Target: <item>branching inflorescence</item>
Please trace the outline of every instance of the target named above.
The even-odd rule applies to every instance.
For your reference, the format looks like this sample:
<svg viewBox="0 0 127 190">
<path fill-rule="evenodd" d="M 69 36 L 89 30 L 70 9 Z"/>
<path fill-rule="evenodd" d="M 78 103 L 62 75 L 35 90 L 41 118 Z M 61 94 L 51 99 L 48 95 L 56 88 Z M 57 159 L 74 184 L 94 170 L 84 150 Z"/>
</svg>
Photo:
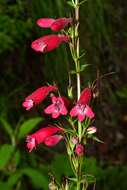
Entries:
<svg viewBox="0 0 127 190">
<path fill-rule="evenodd" d="M 26 98 L 22 105 L 27 110 L 29 110 L 43 102 L 47 98 L 51 99 L 51 103 L 48 107 L 44 108 L 44 113 L 50 115 L 54 119 L 64 117 L 66 122 L 60 122 L 60 120 L 58 124 L 56 119 L 56 124 L 46 126 L 40 129 L 34 133 L 28 135 L 26 139 L 27 147 L 30 152 L 35 148 L 41 143 L 45 144 L 46 146 L 50 147 L 54 146 L 62 140 L 65 142 L 66 147 L 71 166 L 74 173 L 74 177 L 66 177 L 66 185 L 59 184 L 54 180 L 52 181 L 53 187 L 52 187 L 50 182 L 49 189 L 52 190 L 55 186 L 54 190 L 68 190 L 72 189 L 81 190 L 87 190 L 88 182 L 82 169 L 82 165 L 85 151 L 85 147 L 89 138 L 96 139 L 94 136 L 97 130 L 95 126 L 93 126 L 93 119 L 95 116 L 94 112 L 90 105 L 93 97 L 92 90 L 90 87 L 85 87 L 81 92 L 81 87 L 80 74 L 83 70 L 80 62 L 80 58 L 83 55 L 80 55 L 79 42 L 79 7 L 84 2 L 79 2 L 79 0 L 73 0 L 68 2 L 74 9 L 75 13 L 75 18 L 60 18 L 56 19 L 50 18 L 41 18 L 37 20 L 37 25 L 43 28 L 49 28 L 53 31 L 61 32 L 58 34 L 52 34 L 41 37 L 33 42 L 32 42 L 31 46 L 34 50 L 39 52 L 46 53 L 58 48 L 60 44 L 65 43 L 69 44 L 70 50 L 74 64 L 75 69 L 72 71 L 75 73 L 77 84 L 77 97 L 73 99 L 70 95 L 70 89 L 66 88 L 68 93 L 66 97 L 59 95 L 59 90 L 57 86 L 50 85 L 41 87 L 36 90 L 30 95 Z M 64 124 L 67 123 L 67 126 Z"/>
</svg>

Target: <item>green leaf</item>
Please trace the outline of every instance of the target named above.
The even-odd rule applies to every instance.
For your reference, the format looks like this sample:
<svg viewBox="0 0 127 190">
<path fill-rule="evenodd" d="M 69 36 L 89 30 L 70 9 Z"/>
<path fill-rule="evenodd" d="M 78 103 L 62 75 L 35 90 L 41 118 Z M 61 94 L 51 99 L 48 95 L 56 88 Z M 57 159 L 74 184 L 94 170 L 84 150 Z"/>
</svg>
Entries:
<svg viewBox="0 0 127 190">
<path fill-rule="evenodd" d="M 96 180 L 95 176 L 91 175 L 87 175 L 87 173 L 84 177 L 85 179 L 88 183 L 89 184 L 97 182 L 96 181 Z"/>
<path fill-rule="evenodd" d="M 83 64 L 85 65 L 81 65 L 80 72 L 84 71 L 86 68 L 87 67 L 91 65 L 92 64 Z"/>
<path fill-rule="evenodd" d="M 75 4 L 73 2 L 69 1 L 67 1 L 67 4 L 70 5 L 70 6 L 75 8 Z"/>
<path fill-rule="evenodd" d="M 47 176 L 45 176 L 37 170 L 32 168 L 26 168 L 22 170 L 22 172 L 23 174 L 28 176 L 31 180 L 31 181 L 35 187 L 42 188 L 45 190 L 47 190 L 48 186 L 48 179 L 45 177 Z"/>
<path fill-rule="evenodd" d="M 71 176 L 73 174 L 72 170 L 70 166 L 70 164 L 68 160 L 67 156 L 66 156 L 62 154 L 63 155 L 57 155 L 53 161 L 52 160 L 51 171 L 53 171 L 53 172 L 58 179 L 59 181 L 61 177 L 62 176 Z"/>
<path fill-rule="evenodd" d="M 11 139 L 13 135 L 13 130 L 11 126 L 4 118 L 0 118 L 0 121 L 6 131 L 10 137 Z"/>
<path fill-rule="evenodd" d="M 0 189 L 3 190 L 12 190 L 8 185 L 6 182 L 0 181 Z"/>
<path fill-rule="evenodd" d="M 32 129 L 36 127 L 36 125 L 40 123 L 43 119 L 42 117 L 35 117 L 37 118 L 33 118 L 26 121 L 21 125 L 19 130 L 18 139 L 24 138 Z"/>
<path fill-rule="evenodd" d="M 14 155 L 13 158 L 13 160 L 12 160 L 14 163 L 15 167 L 19 164 L 20 158 L 21 157 L 20 152 L 21 151 L 17 150 Z"/>
<path fill-rule="evenodd" d="M 93 135 L 92 139 L 100 143 L 105 143 L 103 141 L 98 138 L 94 136 Z"/>
<path fill-rule="evenodd" d="M 103 172 L 101 168 L 99 167 L 97 162 L 95 158 L 85 158 L 83 164 L 85 165 L 83 167 L 86 174 L 85 177 L 88 177 L 86 178 L 89 182 L 93 183 L 96 177 L 97 180 L 99 180 L 99 178 L 102 174 Z"/>
<path fill-rule="evenodd" d="M 88 1 L 86 0 L 84 0 L 79 3 L 78 4 L 78 5 L 82 5 L 84 3 Z"/>
<path fill-rule="evenodd" d="M 14 147 L 8 144 L 5 144 L 1 146 L 0 149 L 0 169 L 4 169 L 4 168 L 7 164 L 11 157 L 14 149 Z"/>
<path fill-rule="evenodd" d="M 87 54 L 85 52 L 81 54 L 78 58 L 78 60 L 79 60 L 85 56 Z"/>
<path fill-rule="evenodd" d="M 17 182 L 22 176 L 22 172 L 20 171 L 18 171 L 10 175 L 10 177 L 9 177 L 7 182 L 8 186 L 12 188 L 13 186 L 17 184 Z"/>
<path fill-rule="evenodd" d="M 35 169 L 31 168 L 25 168 L 20 170 L 19 170 L 12 174 L 8 179 L 7 185 L 8 184 L 12 189 L 13 187 L 13 186 L 17 184 L 17 183 L 23 175 L 28 176 L 31 181 L 31 182 L 35 187 L 36 188 L 47 190 L 48 184 L 48 180 L 46 176 L 45 176 L 39 171 Z"/>
<path fill-rule="evenodd" d="M 70 74 L 75 74 L 78 73 L 74 70 L 72 70 L 71 69 Z"/>
</svg>

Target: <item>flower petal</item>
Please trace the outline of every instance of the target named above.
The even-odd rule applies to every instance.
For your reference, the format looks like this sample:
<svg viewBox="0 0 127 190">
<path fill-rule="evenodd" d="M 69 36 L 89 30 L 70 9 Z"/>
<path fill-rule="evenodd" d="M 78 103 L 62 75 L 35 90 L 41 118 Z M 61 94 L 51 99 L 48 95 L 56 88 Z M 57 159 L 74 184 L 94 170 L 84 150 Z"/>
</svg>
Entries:
<svg viewBox="0 0 127 190">
<path fill-rule="evenodd" d="M 64 42 L 68 42 L 69 41 L 69 37 L 65 35 L 58 35 L 50 34 L 52 35 L 47 35 L 40 38 L 39 38 L 33 42 L 32 41 L 31 48 L 32 48 L 36 51 L 38 51 L 44 53 L 49 52 L 57 48 L 60 44 Z"/>
<path fill-rule="evenodd" d="M 64 137 L 61 135 L 52 135 L 54 136 L 47 137 L 44 142 L 44 144 L 51 147 L 54 146 L 59 143 L 59 141 Z"/>
<path fill-rule="evenodd" d="M 49 105 L 46 109 L 45 107 L 44 111 L 46 114 L 51 114 L 54 110 L 54 105 L 53 104 Z"/>
<path fill-rule="evenodd" d="M 89 88 L 85 88 L 81 93 L 80 100 L 79 98 L 78 103 L 84 104 L 84 105 L 89 103 L 91 99 L 91 89 Z"/>
<path fill-rule="evenodd" d="M 41 18 L 39 19 L 38 19 L 36 23 L 37 23 L 37 25 L 43 28 L 50 28 L 53 23 L 55 20 L 56 19 L 48 18 Z"/>
<path fill-rule="evenodd" d="M 61 129 L 57 127 L 51 126 L 47 126 L 49 127 L 45 127 L 37 131 L 31 135 L 28 135 L 32 138 L 35 138 L 37 144 L 39 144 L 45 141 L 46 138 L 60 131 L 61 131 Z"/>
<path fill-rule="evenodd" d="M 85 118 L 85 113 L 84 115 L 79 113 L 78 116 L 78 121 L 82 122 Z"/>
<path fill-rule="evenodd" d="M 33 49 L 38 52 L 44 52 L 47 46 L 46 42 L 45 44 L 43 40 L 39 38 L 39 39 L 36 40 L 32 42 L 31 46 L 32 48 Z"/>
<path fill-rule="evenodd" d="M 27 109 L 25 110 L 29 110 L 33 107 L 34 103 L 33 100 L 29 99 L 30 100 L 25 100 L 22 104 L 23 107 Z"/>
<path fill-rule="evenodd" d="M 36 149 L 36 142 L 35 138 L 31 137 L 32 136 L 27 136 L 26 140 L 27 144 L 27 146 L 26 144 L 27 148 L 29 151 L 30 153 L 35 147 Z"/>
<path fill-rule="evenodd" d="M 61 114 L 63 115 L 67 115 L 67 111 L 68 112 L 65 106 L 63 105 L 60 111 Z"/>
<path fill-rule="evenodd" d="M 77 106 L 75 106 L 71 109 L 70 113 L 71 117 L 75 117 L 78 113 L 78 111 Z"/>
<path fill-rule="evenodd" d="M 59 117 L 60 115 L 60 113 L 58 112 L 53 112 L 52 114 L 52 118 L 54 118 L 54 119 Z"/>
<path fill-rule="evenodd" d="M 95 116 L 95 115 L 91 108 L 87 105 L 86 104 L 85 112 L 87 117 L 92 118 Z"/>
<path fill-rule="evenodd" d="M 33 107 L 33 104 L 36 105 L 40 104 L 47 96 L 51 91 L 54 91 L 58 89 L 56 86 L 45 86 L 41 87 L 34 91 L 32 94 L 25 98 L 25 100 L 22 105 L 24 107 L 28 110 Z"/>
<path fill-rule="evenodd" d="M 68 24 L 72 22 L 72 19 L 70 18 L 59 18 L 57 19 L 52 23 L 51 28 L 53 31 L 57 31 L 63 29 L 64 29 L 64 27 L 68 25 Z"/>
</svg>

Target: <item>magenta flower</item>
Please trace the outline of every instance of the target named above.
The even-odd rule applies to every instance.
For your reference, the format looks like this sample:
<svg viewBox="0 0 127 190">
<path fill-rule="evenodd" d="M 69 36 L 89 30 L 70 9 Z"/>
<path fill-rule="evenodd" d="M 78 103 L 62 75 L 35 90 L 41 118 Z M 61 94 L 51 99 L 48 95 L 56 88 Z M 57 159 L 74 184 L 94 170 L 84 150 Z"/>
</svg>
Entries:
<svg viewBox="0 0 127 190">
<path fill-rule="evenodd" d="M 74 107 L 71 109 L 70 113 L 71 117 L 73 117 L 77 116 L 79 121 L 82 122 L 85 118 L 86 116 L 90 118 L 93 118 L 94 117 L 94 113 L 91 108 L 87 105 L 91 99 L 91 90 L 89 88 L 85 88 L 82 92 L 80 98 Z"/>
<path fill-rule="evenodd" d="M 75 149 L 75 153 L 80 156 L 82 156 L 84 153 L 84 146 L 80 144 L 77 144 Z"/>
<path fill-rule="evenodd" d="M 60 18 L 56 19 L 48 18 L 41 18 L 37 20 L 37 25 L 43 28 L 49 28 L 54 31 L 58 31 L 65 28 L 68 24 L 72 23 L 72 19 L 70 18 Z"/>
<path fill-rule="evenodd" d="M 47 145 L 48 146 L 55 146 L 63 137 L 60 135 L 53 135 L 57 133 L 57 132 L 61 132 L 63 130 L 57 127 L 52 126 L 48 126 L 48 127 L 43 128 L 32 134 L 27 136 L 26 143 L 27 141 L 27 147 L 30 153 L 33 149 L 34 147 L 35 149 L 37 145 L 41 143 L 43 143 Z"/>
<path fill-rule="evenodd" d="M 41 87 L 34 91 L 32 94 L 25 98 L 25 100 L 22 105 L 22 106 L 26 108 L 26 110 L 30 110 L 34 105 L 37 105 L 41 103 L 47 96 L 51 91 L 53 91 L 57 90 L 57 87 L 55 86 L 45 86 Z"/>
<path fill-rule="evenodd" d="M 44 36 L 32 42 L 31 47 L 36 51 L 44 53 L 49 52 L 57 48 L 60 44 L 64 42 L 68 42 L 69 41 L 69 37 L 65 35 L 48 35 Z"/>
<path fill-rule="evenodd" d="M 44 111 L 46 114 L 52 114 L 52 118 L 57 118 L 61 115 L 66 115 L 67 113 L 68 112 L 66 107 L 68 106 L 68 102 L 67 99 L 66 99 L 63 97 L 58 97 L 52 96 L 52 104 L 47 107 Z"/>
</svg>

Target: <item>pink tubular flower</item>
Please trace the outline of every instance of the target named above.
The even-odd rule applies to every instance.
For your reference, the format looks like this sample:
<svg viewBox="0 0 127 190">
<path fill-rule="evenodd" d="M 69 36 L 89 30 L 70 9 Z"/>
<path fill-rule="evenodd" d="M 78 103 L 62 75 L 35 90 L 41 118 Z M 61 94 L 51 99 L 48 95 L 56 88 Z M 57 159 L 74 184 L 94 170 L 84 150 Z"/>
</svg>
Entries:
<svg viewBox="0 0 127 190">
<path fill-rule="evenodd" d="M 58 31 L 65 28 L 68 24 L 72 23 L 72 19 L 70 18 L 60 18 L 56 19 L 48 18 L 41 18 L 37 20 L 37 25 L 43 28 L 49 28 L 54 31 Z"/>
<path fill-rule="evenodd" d="M 31 47 L 36 51 L 44 53 L 49 52 L 57 48 L 60 44 L 64 42 L 68 42 L 69 41 L 69 37 L 65 35 L 48 35 L 44 36 L 32 42 Z"/>
<path fill-rule="evenodd" d="M 67 109 L 65 108 L 69 105 L 66 104 L 68 103 L 66 99 L 63 97 L 58 97 L 52 96 L 52 104 L 47 107 L 44 111 L 46 114 L 52 114 L 52 118 L 57 118 L 61 115 L 66 115 L 67 113 Z"/>
<path fill-rule="evenodd" d="M 60 135 L 53 135 L 57 133 L 57 132 L 61 132 L 63 130 L 57 127 L 52 126 L 48 126 L 48 127 L 43 128 L 32 134 L 27 136 L 26 143 L 27 141 L 27 147 L 30 153 L 33 149 L 34 147 L 35 149 L 37 145 L 41 143 L 43 143 L 47 145 L 48 146 L 55 146 L 62 138 L 62 136 Z"/>
<path fill-rule="evenodd" d="M 57 90 L 57 87 L 55 86 L 45 86 L 41 87 L 34 91 L 32 94 L 25 98 L 25 100 L 22 105 L 22 106 L 26 108 L 26 110 L 30 110 L 34 105 L 37 105 L 41 103 L 47 96 L 51 91 L 53 91 Z"/>
<path fill-rule="evenodd" d="M 91 90 L 89 88 L 85 88 L 82 92 L 80 98 L 74 107 L 71 109 L 70 113 L 71 117 L 73 117 L 77 116 L 79 121 L 82 122 L 85 118 L 86 116 L 90 118 L 93 118 L 94 117 L 94 113 L 91 108 L 87 105 L 91 99 Z"/>
<path fill-rule="evenodd" d="M 75 153 L 80 156 L 82 156 L 84 153 L 84 146 L 80 144 L 77 144 L 75 149 Z"/>
</svg>

